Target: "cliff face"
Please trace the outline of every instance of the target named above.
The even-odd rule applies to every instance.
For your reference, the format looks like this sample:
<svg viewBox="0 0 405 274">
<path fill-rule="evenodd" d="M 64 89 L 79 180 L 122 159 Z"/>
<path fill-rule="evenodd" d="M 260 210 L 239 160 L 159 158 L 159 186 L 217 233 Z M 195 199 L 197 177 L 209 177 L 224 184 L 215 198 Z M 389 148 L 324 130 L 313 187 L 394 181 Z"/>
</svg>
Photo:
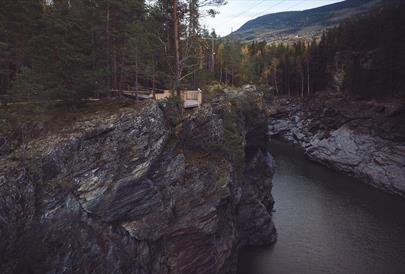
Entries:
<svg viewBox="0 0 405 274">
<path fill-rule="evenodd" d="M 333 94 L 318 97 L 305 102 L 294 100 L 284 99 L 276 100 L 273 106 L 269 127 L 270 135 L 279 136 L 302 147 L 309 158 L 358 178 L 368 184 L 391 193 L 405 197 L 405 103 L 400 100 L 390 101 L 378 103 L 374 101 L 355 101 L 347 99 L 338 94 Z"/>
<path fill-rule="evenodd" d="M 113 114 L 100 113 L 86 117 L 69 127 L 49 136 L 34 140 L 0 159 L 0 269 L 2 273 L 228 273 L 234 272 L 238 247 L 249 244 L 267 244 L 275 241 L 275 230 L 271 218 L 273 202 L 271 195 L 272 162 L 267 150 L 267 123 L 265 114 L 256 103 L 246 108 L 244 94 L 235 97 L 223 96 L 191 114 L 175 127 L 169 126 L 161 109 L 156 102 L 151 101 L 138 108 L 123 108 Z"/>
</svg>

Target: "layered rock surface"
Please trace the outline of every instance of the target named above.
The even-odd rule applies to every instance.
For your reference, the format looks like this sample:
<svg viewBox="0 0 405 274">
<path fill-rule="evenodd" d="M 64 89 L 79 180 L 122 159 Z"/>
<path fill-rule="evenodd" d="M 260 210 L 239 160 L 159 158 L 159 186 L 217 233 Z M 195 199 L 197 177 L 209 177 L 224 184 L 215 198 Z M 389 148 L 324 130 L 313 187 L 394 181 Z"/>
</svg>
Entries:
<svg viewBox="0 0 405 274">
<path fill-rule="evenodd" d="M 405 197 L 405 103 L 400 100 L 385 102 L 349 100 L 338 94 L 329 94 L 303 102 L 298 100 L 282 99 L 275 100 L 271 110 L 272 114 L 269 125 L 269 134 L 273 136 L 279 136 L 302 147 L 310 159 L 344 172 L 360 179 L 364 182 L 382 190 Z"/>
<path fill-rule="evenodd" d="M 273 202 L 271 194 L 272 161 L 267 149 L 267 117 L 256 101 L 247 108 L 244 94 L 236 96 L 222 96 L 185 117 L 176 127 L 169 126 L 161 107 L 155 101 L 149 101 L 139 108 L 122 108 L 113 114 L 100 112 L 83 118 L 73 125 L 51 135 L 35 139 L 0 159 L 0 273 L 235 273 L 238 247 L 250 244 L 267 244 L 275 241 L 275 230 L 271 217 Z"/>
</svg>

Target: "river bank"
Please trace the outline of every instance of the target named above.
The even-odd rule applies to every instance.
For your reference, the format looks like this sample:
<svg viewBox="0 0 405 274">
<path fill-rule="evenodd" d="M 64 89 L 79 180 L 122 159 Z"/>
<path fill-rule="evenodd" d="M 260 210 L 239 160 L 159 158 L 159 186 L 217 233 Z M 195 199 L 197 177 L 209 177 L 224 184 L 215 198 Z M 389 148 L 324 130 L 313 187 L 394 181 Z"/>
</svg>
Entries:
<svg viewBox="0 0 405 274">
<path fill-rule="evenodd" d="M 312 161 L 307 158 L 298 146 L 273 139 L 270 144 L 270 150 L 274 158 L 276 170 L 273 179 L 273 188 L 272 192 L 275 202 L 273 217 L 278 230 L 278 241 L 273 245 L 259 248 L 255 247 L 243 249 L 239 256 L 239 274 L 289 274 L 294 273 L 309 274 L 332 273 L 337 274 L 358 273 L 379 274 L 383 273 L 402 274 L 405 266 L 405 261 L 401 258 L 405 257 L 405 220 L 402 215 L 405 210 L 405 200 L 374 188 L 366 184 L 361 183 L 356 179 Z"/>
<path fill-rule="evenodd" d="M 270 108 L 269 135 L 278 136 L 292 143 L 299 145 L 310 159 L 355 177 L 374 187 L 399 196 L 405 197 L 405 104 L 403 100 L 393 100 L 382 102 L 349 99 L 338 93 L 320 95 L 306 100 L 282 98 L 276 98 Z"/>
</svg>

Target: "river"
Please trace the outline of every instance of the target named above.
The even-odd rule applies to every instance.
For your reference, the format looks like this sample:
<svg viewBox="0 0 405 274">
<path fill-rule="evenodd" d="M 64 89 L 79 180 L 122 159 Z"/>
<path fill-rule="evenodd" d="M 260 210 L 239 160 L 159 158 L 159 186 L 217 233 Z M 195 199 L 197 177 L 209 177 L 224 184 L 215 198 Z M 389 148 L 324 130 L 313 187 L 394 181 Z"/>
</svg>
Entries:
<svg viewBox="0 0 405 274">
<path fill-rule="evenodd" d="M 278 241 L 272 246 L 256 248 L 246 248 L 239 253 L 238 274 L 316 274 L 320 273 L 347 274 L 394 274 L 405 273 L 405 201 L 372 188 L 351 178 L 308 160 L 300 150 L 288 144 L 273 140 L 270 149 L 276 163 L 276 172 L 273 179 L 273 195 L 276 201 L 275 205 L 274 220 L 278 233 Z"/>
</svg>

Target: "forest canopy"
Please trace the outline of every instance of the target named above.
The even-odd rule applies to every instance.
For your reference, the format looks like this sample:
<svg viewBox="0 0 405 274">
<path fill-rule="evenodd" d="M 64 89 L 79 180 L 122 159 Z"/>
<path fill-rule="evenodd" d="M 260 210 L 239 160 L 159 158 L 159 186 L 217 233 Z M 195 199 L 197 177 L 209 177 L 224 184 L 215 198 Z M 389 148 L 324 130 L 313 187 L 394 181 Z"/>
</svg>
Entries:
<svg viewBox="0 0 405 274">
<path fill-rule="evenodd" d="M 159 88 L 171 88 L 178 84 L 198 86 L 205 76 L 205 71 L 210 71 L 209 64 L 213 50 L 211 41 L 215 34 L 211 34 L 199 25 L 200 17 L 216 13 L 210 9 L 222 4 L 224 0 L 157 0 L 147 4 L 142 0 L 3 0 L 0 12 L 0 93 L 8 92 L 13 95 L 74 98 L 98 95 L 114 90 L 144 86 Z"/>
<path fill-rule="evenodd" d="M 404 95 L 405 63 L 405 5 L 379 10 L 368 15 L 353 19 L 325 32 L 322 36 L 309 43 L 297 41 L 293 44 L 274 44 L 263 41 L 244 43 L 219 37 L 201 26 L 200 21 L 203 16 L 215 15 L 215 7 L 224 4 L 224 0 L 159 0 L 151 2 L 140 0 L 3 0 L 0 14 L 0 93 L 16 97 L 57 98 L 71 99 L 110 94 L 111 90 L 136 89 L 144 87 L 158 89 L 198 88 L 215 81 L 224 85 L 237 85 L 252 83 L 268 86 L 274 94 L 294 96 L 310 96 L 331 88 L 356 96 L 374 97 Z"/>
<path fill-rule="evenodd" d="M 275 94 L 294 96 L 305 96 L 332 89 L 340 91 L 352 96 L 371 97 L 377 97 L 405 95 L 405 25 L 405 4 L 376 11 L 368 15 L 355 18 L 346 21 L 339 26 L 325 31 L 320 38 L 316 38 L 310 43 L 298 41 L 292 44 L 269 43 L 265 41 L 246 43 L 241 43 L 225 40 L 218 45 L 217 66 L 216 79 L 234 84 L 249 82 L 270 86 Z"/>
</svg>

